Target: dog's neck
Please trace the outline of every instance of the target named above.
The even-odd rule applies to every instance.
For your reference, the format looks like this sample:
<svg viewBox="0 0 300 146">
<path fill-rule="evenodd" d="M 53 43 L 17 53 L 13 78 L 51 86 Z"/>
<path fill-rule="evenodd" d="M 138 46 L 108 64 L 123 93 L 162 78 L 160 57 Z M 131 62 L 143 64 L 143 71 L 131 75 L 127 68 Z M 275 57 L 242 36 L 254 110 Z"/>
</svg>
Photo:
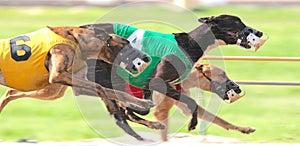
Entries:
<svg viewBox="0 0 300 146">
<path fill-rule="evenodd" d="M 184 90 L 188 90 L 192 88 L 199 88 L 206 91 L 209 89 L 210 89 L 211 84 L 208 81 L 203 75 L 204 74 L 200 74 L 198 70 L 194 68 L 189 75 L 190 76 L 186 79 L 182 81 L 181 85 Z"/>
<path fill-rule="evenodd" d="M 175 37 L 176 40 L 181 49 L 183 49 L 194 63 L 198 61 L 205 53 L 214 48 L 215 48 L 220 45 L 226 45 L 226 43 L 224 41 L 216 39 L 214 34 L 213 34 L 211 30 L 207 25 L 204 24 L 200 25 L 200 26 L 188 33 L 174 33 Z"/>
<path fill-rule="evenodd" d="M 88 59 L 99 59 L 100 55 L 101 57 L 101 59 L 108 62 L 113 62 L 110 60 L 106 58 L 114 58 L 110 52 L 108 50 L 110 49 L 104 49 L 107 48 L 107 42 L 106 42 L 103 40 L 96 37 L 94 32 L 88 29 L 83 28 L 65 27 L 67 28 L 63 31 L 57 31 L 56 29 L 52 29 L 54 32 L 64 37 L 77 43 L 80 50 L 81 59 L 85 60 Z"/>
</svg>

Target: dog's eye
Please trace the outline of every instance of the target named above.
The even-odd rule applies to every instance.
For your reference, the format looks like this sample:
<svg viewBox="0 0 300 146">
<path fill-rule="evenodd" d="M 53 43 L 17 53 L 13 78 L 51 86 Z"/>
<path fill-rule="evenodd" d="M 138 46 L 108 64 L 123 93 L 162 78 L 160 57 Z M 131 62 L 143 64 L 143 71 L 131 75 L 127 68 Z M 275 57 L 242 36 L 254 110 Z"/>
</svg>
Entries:
<svg viewBox="0 0 300 146">
<path fill-rule="evenodd" d="M 248 29 L 248 32 L 253 33 L 253 30 L 252 29 Z"/>
<path fill-rule="evenodd" d="M 223 72 L 221 76 L 224 78 L 228 77 L 227 76 L 225 72 Z"/>
</svg>

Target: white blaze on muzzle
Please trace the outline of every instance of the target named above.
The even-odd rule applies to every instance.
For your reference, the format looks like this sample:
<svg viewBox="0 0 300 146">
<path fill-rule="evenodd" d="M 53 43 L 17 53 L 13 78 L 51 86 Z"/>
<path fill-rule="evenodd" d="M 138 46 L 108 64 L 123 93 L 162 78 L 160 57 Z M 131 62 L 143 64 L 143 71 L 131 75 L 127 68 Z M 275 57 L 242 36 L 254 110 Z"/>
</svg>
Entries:
<svg viewBox="0 0 300 146">
<path fill-rule="evenodd" d="M 228 103 L 232 103 L 239 99 L 245 95 L 245 91 L 244 93 L 242 89 L 242 92 L 240 94 L 236 93 L 233 89 L 230 90 L 226 92 L 228 93 L 226 93 L 229 99 L 225 100 L 224 101 Z"/>
</svg>

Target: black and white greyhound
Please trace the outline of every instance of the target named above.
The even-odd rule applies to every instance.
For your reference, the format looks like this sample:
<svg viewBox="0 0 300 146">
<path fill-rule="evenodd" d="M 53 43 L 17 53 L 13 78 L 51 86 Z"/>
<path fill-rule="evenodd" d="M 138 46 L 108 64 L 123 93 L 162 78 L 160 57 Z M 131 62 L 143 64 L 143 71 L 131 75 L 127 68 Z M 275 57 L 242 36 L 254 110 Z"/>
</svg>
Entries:
<svg viewBox="0 0 300 146">
<path fill-rule="evenodd" d="M 190 71 L 192 67 L 203 55 L 207 51 L 220 45 L 237 45 L 247 49 L 254 47 L 257 51 L 265 42 L 262 38 L 264 33 L 245 25 L 238 16 L 220 15 L 218 16 L 207 17 L 198 19 L 201 25 L 189 32 L 166 34 L 147 30 L 143 30 L 133 27 L 121 24 L 113 24 L 109 23 L 84 25 L 79 27 L 94 29 L 102 29 L 109 33 L 116 34 L 128 39 L 134 47 L 141 49 L 145 53 L 144 57 L 135 57 L 140 55 L 132 55 L 133 53 L 120 54 L 121 61 L 119 61 L 121 67 L 116 67 L 99 60 L 88 60 L 89 65 L 88 78 L 106 87 L 124 91 L 124 81 L 144 89 L 144 99 L 151 99 L 151 92 L 156 91 L 165 95 L 186 105 L 190 110 L 192 117 L 188 127 L 189 130 L 193 130 L 197 124 L 197 116 L 204 113 L 197 113 L 197 103 L 191 98 L 181 93 L 172 87 L 173 83 L 181 81 Z M 237 93 L 233 95 L 238 95 L 241 91 L 237 85 L 230 80 L 220 84 L 213 84 L 211 88 L 212 92 L 217 93 L 223 100 L 231 102 L 231 95 L 226 92 L 233 91 Z M 133 114 L 135 112 L 144 115 L 149 113 L 149 111 L 141 111 L 134 109 L 127 108 L 120 110 L 124 110 L 124 117 L 115 117 L 117 121 L 122 121 L 126 124 L 126 118 L 133 121 L 144 120 Z M 144 139 L 133 131 L 127 132 L 139 140 Z M 255 131 L 252 127 L 241 130 L 244 133 L 251 133 Z M 160 125 L 152 126 L 152 128 L 160 129 L 164 127 Z M 133 71 L 127 68 L 129 66 L 135 68 Z M 147 75 L 142 74 L 146 72 L 151 72 Z"/>
</svg>

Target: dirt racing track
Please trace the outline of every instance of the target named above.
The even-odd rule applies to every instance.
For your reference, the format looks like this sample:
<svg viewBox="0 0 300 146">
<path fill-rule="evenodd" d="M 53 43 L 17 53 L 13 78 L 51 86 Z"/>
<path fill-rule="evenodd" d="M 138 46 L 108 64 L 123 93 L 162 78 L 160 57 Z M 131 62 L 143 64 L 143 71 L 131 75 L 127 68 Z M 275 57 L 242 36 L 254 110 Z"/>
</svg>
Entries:
<svg viewBox="0 0 300 146">
<path fill-rule="evenodd" d="M 182 133 L 170 136 L 170 140 L 167 142 L 159 142 L 159 135 L 154 134 L 150 133 L 139 133 L 144 137 L 150 139 L 142 142 L 135 139 L 127 135 L 118 138 L 102 139 L 92 139 L 79 141 L 65 142 L 43 142 L 29 141 L 28 143 L 6 142 L 0 142 L 0 146 L 118 146 L 122 145 L 126 146 L 137 145 L 150 146 L 154 145 L 159 146 L 168 146 L 174 145 L 187 146 L 194 145 L 217 146 L 240 146 L 238 145 L 247 146 L 300 146 L 300 143 L 254 143 L 244 142 L 236 139 L 213 136 L 209 135 L 205 136 L 199 136 Z"/>
</svg>

